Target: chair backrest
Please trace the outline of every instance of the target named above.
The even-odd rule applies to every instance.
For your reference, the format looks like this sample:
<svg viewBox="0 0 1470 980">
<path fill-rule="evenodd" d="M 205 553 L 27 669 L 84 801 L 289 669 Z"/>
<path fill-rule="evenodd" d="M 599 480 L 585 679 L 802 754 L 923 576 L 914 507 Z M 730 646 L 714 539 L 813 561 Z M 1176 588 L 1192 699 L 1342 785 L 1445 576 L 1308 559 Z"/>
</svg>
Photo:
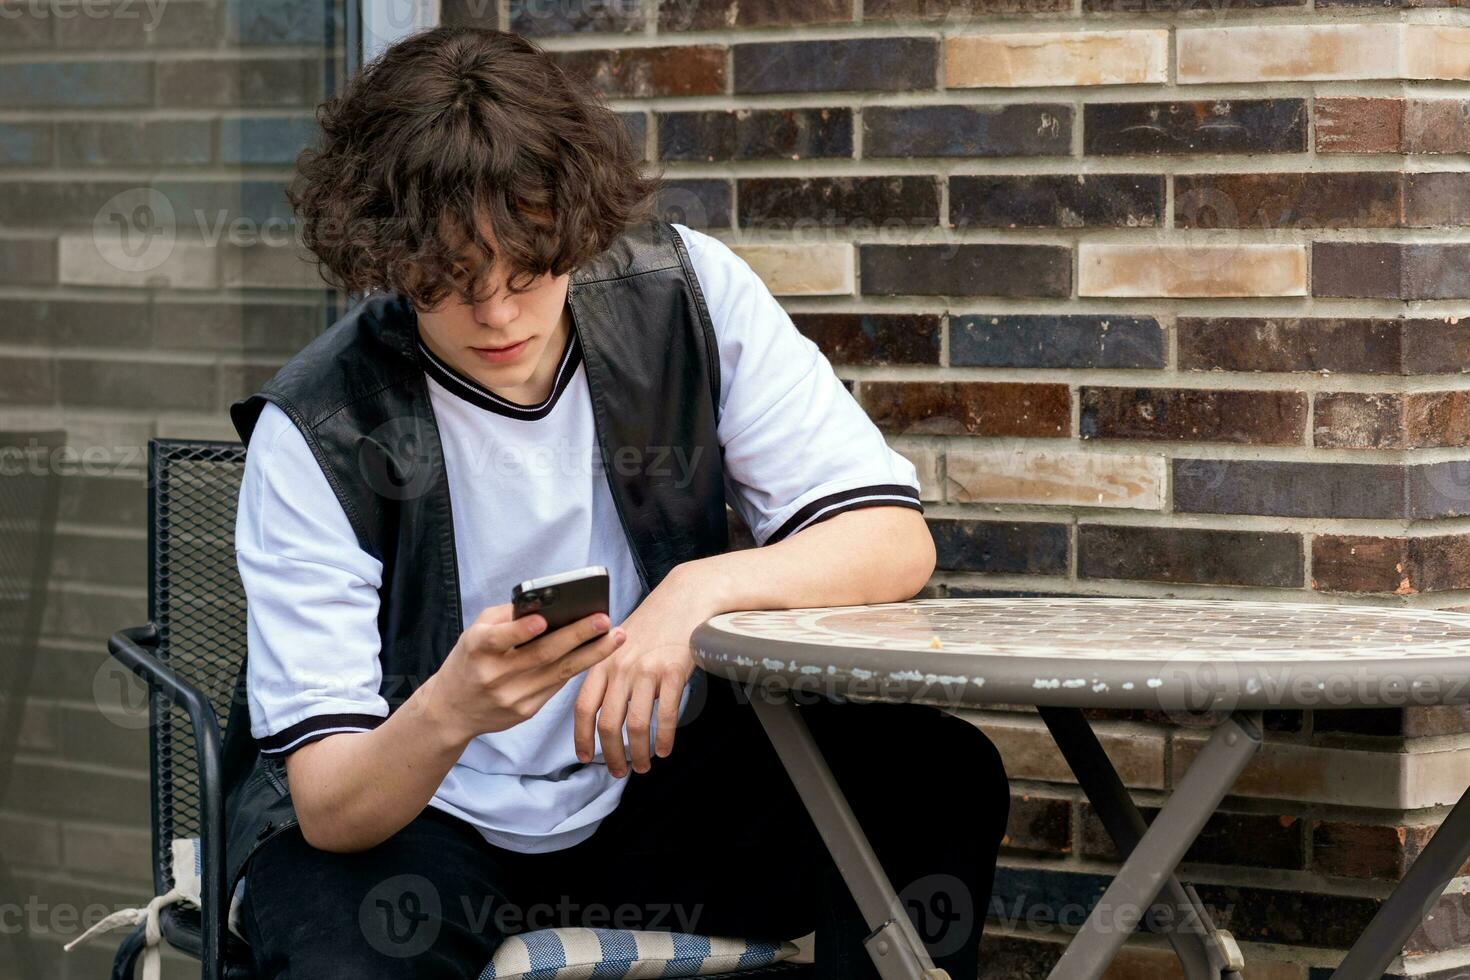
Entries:
<svg viewBox="0 0 1470 980">
<path fill-rule="evenodd" d="M 66 432 L 58 430 L 0 432 L 0 801 L 6 796 L 31 679 L 37 659 L 49 577 L 60 485 L 55 451 L 66 445 Z"/>
<path fill-rule="evenodd" d="M 158 657 L 182 679 L 204 693 L 213 705 L 222 731 L 229 720 L 236 677 L 245 657 L 247 636 L 244 590 L 238 574 L 234 550 L 235 515 L 246 453 L 241 443 L 165 439 L 150 441 L 149 532 L 149 617 L 159 630 Z M 172 887 L 170 840 L 200 834 L 199 763 L 188 716 L 155 698 L 151 713 L 155 885 L 162 891 Z"/>
</svg>

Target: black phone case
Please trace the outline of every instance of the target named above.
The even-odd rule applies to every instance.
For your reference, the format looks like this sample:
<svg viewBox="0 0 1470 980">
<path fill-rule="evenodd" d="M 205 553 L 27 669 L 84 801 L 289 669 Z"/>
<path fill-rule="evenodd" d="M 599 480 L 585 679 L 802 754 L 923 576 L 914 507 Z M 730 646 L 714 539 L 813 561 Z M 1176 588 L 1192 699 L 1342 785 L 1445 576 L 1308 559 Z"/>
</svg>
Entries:
<svg viewBox="0 0 1470 980">
<path fill-rule="evenodd" d="M 594 613 L 609 611 L 609 578 L 605 575 L 596 575 L 559 585 L 549 586 L 523 593 L 519 585 L 514 587 L 512 597 L 515 619 L 538 612 L 548 621 L 544 635 Z"/>
</svg>

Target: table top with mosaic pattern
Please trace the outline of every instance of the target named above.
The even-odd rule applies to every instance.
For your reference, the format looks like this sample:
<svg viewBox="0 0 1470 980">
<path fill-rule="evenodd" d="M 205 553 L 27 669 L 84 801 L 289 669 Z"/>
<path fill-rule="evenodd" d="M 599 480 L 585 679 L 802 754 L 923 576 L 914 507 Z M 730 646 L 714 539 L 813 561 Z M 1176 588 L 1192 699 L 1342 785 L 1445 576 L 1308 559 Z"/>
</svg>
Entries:
<svg viewBox="0 0 1470 980">
<path fill-rule="evenodd" d="M 1277 707 L 1341 708 L 1470 702 L 1470 615 L 1443 611 L 1356 605 L 1217 600 L 1101 598 L 920 599 L 902 603 L 726 613 L 713 618 L 693 634 L 697 662 L 708 671 L 741 682 L 805 687 L 850 699 L 919 701 L 955 706 L 1018 703 L 1190 710 Z"/>
</svg>

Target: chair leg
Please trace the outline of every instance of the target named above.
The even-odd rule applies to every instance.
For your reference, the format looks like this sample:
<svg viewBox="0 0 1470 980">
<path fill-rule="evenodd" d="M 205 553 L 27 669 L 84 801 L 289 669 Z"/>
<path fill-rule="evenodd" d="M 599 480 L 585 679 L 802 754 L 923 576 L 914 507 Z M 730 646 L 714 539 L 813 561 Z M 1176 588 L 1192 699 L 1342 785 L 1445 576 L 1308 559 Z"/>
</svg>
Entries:
<svg viewBox="0 0 1470 980">
<path fill-rule="evenodd" d="M 146 923 L 141 923 L 127 935 L 119 946 L 114 959 L 111 980 L 132 980 L 136 962 L 145 947 Z"/>
</svg>

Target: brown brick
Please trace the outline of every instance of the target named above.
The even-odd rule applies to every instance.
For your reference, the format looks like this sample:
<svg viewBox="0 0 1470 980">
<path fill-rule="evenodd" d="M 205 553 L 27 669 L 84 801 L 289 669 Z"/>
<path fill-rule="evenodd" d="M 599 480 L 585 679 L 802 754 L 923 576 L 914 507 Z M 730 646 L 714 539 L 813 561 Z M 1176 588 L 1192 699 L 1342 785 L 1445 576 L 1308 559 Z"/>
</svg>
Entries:
<svg viewBox="0 0 1470 980">
<path fill-rule="evenodd" d="M 587 79 L 601 93 L 609 97 L 642 98 L 661 96 L 723 95 L 726 87 L 726 48 L 714 44 L 569 51 L 557 52 L 555 56 L 564 69 Z"/>
<path fill-rule="evenodd" d="M 868 106 L 861 111 L 864 130 L 863 153 L 865 158 L 1056 156 L 1070 155 L 1074 109 L 1062 103 L 1010 103 L 995 105 Z"/>
<path fill-rule="evenodd" d="M 1395 98 L 1349 98 L 1318 98 L 1314 100 L 1316 147 L 1318 153 L 1344 152 L 1349 153 L 1397 153 L 1401 151 L 1401 133 L 1405 102 Z"/>
<path fill-rule="evenodd" d="M 1268 229 L 1311 227 L 1395 227 L 1404 223 L 1404 192 L 1402 175 L 1391 172 L 1302 172 L 1274 173 L 1180 175 L 1175 178 L 1174 215 L 1178 228 L 1237 228 Z"/>
<path fill-rule="evenodd" d="M 1005 852 L 1059 856 L 1071 853 L 1072 806 L 1070 800 L 1015 794 L 1011 797 L 1006 832 L 1001 845 Z"/>
<path fill-rule="evenodd" d="M 1470 244 L 1452 243 L 1317 242 L 1312 245 L 1313 295 L 1333 297 L 1402 299 L 1406 300 L 1470 298 Z"/>
<path fill-rule="evenodd" d="M 1426 826 L 1387 826 L 1323 820 L 1315 820 L 1312 825 L 1312 870 L 1322 875 L 1399 881 L 1437 828 Z M 1457 874 L 1467 873 L 1463 867 Z"/>
<path fill-rule="evenodd" d="M 1470 317 L 1445 316 L 1430 318 L 1406 318 L 1403 322 L 1403 364 L 1405 374 L 1462 373 L 1470 371 Z"/>
<path fill-rule="evenodd" d="M 56 283 L 58 275 L 58 253 L 57 238 L 0 238 L 0 283 L 8 285 L 51 285 Z"/>
<path fill-rule="evenodd" d="M 863 293 L 867 295 L 956 295 L 1060 298 L 1069 295 L 1071 274 L 1071 249 L 1063 246 L 1020 244 L 976 244 L 968 245 L 864 245 L 859 249 Z"/>
<path fill-rule="evenodd" d="M 788 0 L 659 0 L 658 30 L 666 32 L 739 28 L 848 23 L 852 21 L 852 5 L 850 0 L 803 0 L 799 3 L 792 3 Z"/>
<path fill-rule="evenodd" d="M 1313 537 L 1312 587 L 1320 591 L 1406 595 L 1470 587 L 1470 535 L 1443 535 L 1419 537 L 1382 537 L 1326 534 Z"/>
<path fill-rule="evenodd" d="M 864 21 L 902 19 L 904 20 L 949 19 L 960 17 L 974 17 L 999 14 L 1057 13 L 1071 11 L 1070 0 L 864 0 Z"/>
<path fill-rule="evenodd" d="M 1136 102 L 1090 103 L 1084 106 L 1084 151 L 1089 155 L 1140 154 L 1298 152 L 1307 149 L 1307 111 L 1303 99 L 1238 99 L 1176 102 Z"/>
<path fill-rule="evenodd" d="M 1470 705 L 1438 705 L 1394 708 L 1341 709 L 1315 712 L 1312 730 L 1318 735 L 1337 733 L 1398 738 L 1464 734 L 1470 731 Z"/>
<path fill-rule="evenodd" d="M 708 162 L 729 160 L 847 158 L 853 155 L 852 110 L 844 108 L 814 109 L 736 110 L 666 113 L 657 114 L 659 158 L 663 160 Z"/>
<path fill-rule="evenodd" d="M 165 106 L 240 108 L 244 107 L 305 106 L 315 104 L 321 97 L 322 66 L 319 59 L 252 58 L 160 60 L 157 65 L 158 102 Z"/>
<path fill-rule="evenodd" d="M 1079 524 L 1077 534 L 1079 578 L 1121 579 L 1199 584 L 1299 588 L 1303 585 L 1303 555 L 1298 534 L 1163 527 L 1117 526 Z"/>
<path fill-rule="evenodd" d="M 217 377 L 215 367 L 209 364 L 184 364 L 65 358 L 57 363 L 62 404 L 85 406 L 133 408 L 148 410 L 213 411 L 217 406 Z"/>
<path fill-rule="evenodd" d="M 1274 372 L 1330 371 L 1337 373 L 1397 374 L 1401 367 L 1401 321 L 1395 318 L 1227 317 L 1180 317 L 1176 322 L 1179 367 L 1183 370 L 1205 371 L 1212 370 Z M 1470 323 L 1467 323 L 1467 344 L 1470 344 Z"/>
<path fill-rule="evenodd" d="M 1305 6 L 1307 0 L 1231 0 L 1227 9 L 1223 8 L 1214 0 L 1083 0 L 1083 11 L 1091 13 L 1137 13 L 1214 12 L 1224 9 L 1239 10 L 1295 6 Z"/>
<path fill-rule="evenodd" d="M 742 227 L 788 229 L 857 225 L 888 230 L 933 227 L 939 224 L 939 187 L 935 178 L 926 176 L 892 177 L 751 178 L 738 180 L 737 193 Z"/>
<path fill-rule="evenodd" d="M 817 344 L 830 362 L 840 365 L 938 364 L 941 331 L 939 315 L 855 313 L 796 313 L 791 316 L 798 329 Z"/>
<path fill-rule="evenodd" d="M 955 227 L 1155 227 L 1161 224 L 1165 191 L 1162 175 L 1099 174 L 1095 175 L 957 176 L 950 178 L 950 223 Z"/>
<path fill-rule="evenodd" d="M 510 30 L 531 37 L 571 33 L 641 31 L 647 21 L 640 0 L 601 0 L 597 2 L 582 0 L 511 0 L 509 6 Z M 496 6 L 487 2 L 486 7 Z"/>
<path fill-rule="evenodd" d="M 1460 391 L 1402 393 L 1325 393 L 1317 396 L 1315 414 L 1316 442 L 1318 446 L 1341 448 L 1438 448 L 1470 445 L 1470 392 Z"/>
<path fill-rule="evenodd" d="M 1368 519 L 1405 518 L 1416 505 L 1429 512 L 1448 503 L 1431 493 L 1432 486 L 1419 486 L 1423 499 L 1406 501 L 1408 473 L 1401 465 L 1365 463 L 1333 463 L 1251 460 L 1175 459 L 1173 463 L 1173 504 L 1175 513 L 1248 514 L 1266 516 L 1351 518 Z M 1442 474 L 1435 474 L 1436 481 L 1445 482 Z M 1420 482 L 1427 483 L 1427 473 Z"/>
<path fill-rule="evenodd" d="M 1299 870 L 1305 868 L 1306 848 L 1304 833 L 1305 820 L 1297 816 L 1216 811 L 1208 820 L 1200 835 L 1187 852 L 1183 862 L 1190 864 L 1234 865 L 1285 870 Z M 1079 802 L 1081 853 L 1085 856 L 1111 861 L 1121 860 L 1115 847 L 1089 802 Z M 1141 812 L 1150 825 L 1158 812 L 1156 807 L 1142 807 Z"/>
<path fill-rule="evenodd" d="M 961 434 L 997 436 L 1066 437 L 1070 428 L 1070 395 L 1066 385 L 999 382 L 902 382 L 872 381 L 861 384 L 858 399 L 882 431 L 897 434 Z"/>
<path fill-rule="evenodd" d="M 1412 227 L 1459 227 L 1470 225 L 1470 173 L 1444 171 L 1440 172 L 1415 172 L 1405 174 L 1405 225 Z"/>
<path fill-rule="evenodd" d="M 1252 445 L 1298 445 L 1304 440 L 1307 400 L 1303 392 L 1109 387 L 1082 387 L 1079 393 L 1081 401 L 1080 434 L 1082 438 L 1167 440 L 1197 442 L 1221 442 Z"/>
<path fill-rule="evenodd" d="M 46 356 L 32 356 L 0 355 L 0 404 L 15 405 L 19 404 L 51 405 L 56 399 L 55 365 L 53 358 Z"/>
<path fill-rule="evenodd" d="M 1470 153 L 1470 99 L 1425 99 L 1406 101 L 1403 108 L 1402 151 L 1409 153 Z"/>
</svg>

